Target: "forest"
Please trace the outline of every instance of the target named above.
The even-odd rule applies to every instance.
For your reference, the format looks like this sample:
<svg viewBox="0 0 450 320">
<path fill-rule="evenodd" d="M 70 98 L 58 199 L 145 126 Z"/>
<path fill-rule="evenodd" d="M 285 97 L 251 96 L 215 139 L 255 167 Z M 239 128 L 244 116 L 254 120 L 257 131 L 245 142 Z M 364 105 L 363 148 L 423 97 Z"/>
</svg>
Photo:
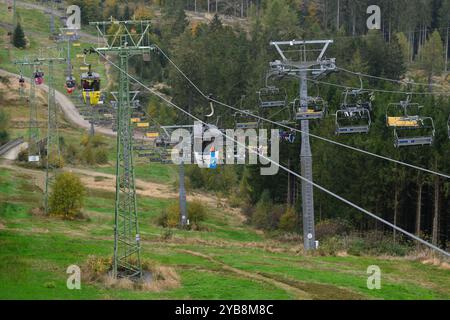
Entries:
<svg viewBox="0 0 450 320">
<path fill-rule="evenodd" d="M 328 117 L 312 124 L 312 133 L 357 148 L 442 173 L 450 173 L 450 143 L 447 126 L 450 110 L 448 90 L 448 57 L 450 18 L 450 0 L 351 1 L 347 0 L 231 0 L 227 1 L 173 0 L 160 1 L 76 0 L 82 9 L 82 23 L 113 17 L 124 19 L 136 18 L 152 20 L 152 38 L 201 90 L 230 105 L 281 121 L 278 115 L 260 111 L 257 92 L 268 84 L 286 89 L 290 102 L 298 97 L 298 81 L 286 79 L 267 84 L 265 77 L 270 62 L 279 58 L 270 41 L 285 40 L 334 39 L 326 56 L 336 58 L 337 71 L 316 82 L 310 81 L 309 92 L 322 97 L 328 104 Z M 315 182 L 389 221 L 444 248 L 448 247 L 450 222 L 450 183 L 444 178 L 392 163 L 311 138 Z M 301 229 L 301 200 L 300 179 L 281 171 L 274 177 L 260 176 L 258 166 L 222 166 L 215 170 L 203 171 L 194 165 L 186 168 L 189 188 L 201 188 L 223 194 L 244 211 L 250 224 L 269 231 L 281 230 L 293 232 Z M 209 110 L 208 101 L 193 88 L 170 64 L 164 56 L 155 52 L 147 63 L 136 57 L 131 62 L 132 68 L 142 81 L 153 84 L 165 83 L 164 92 L 173 97 L 174 102 L 201 119 Z M 406 100 L 409 92 L 412 102 L 422 105 L 421 114 L 432 117 L 435 125 L 435 136 L 433 145 L 402 148 L 394 148 L 392 130 L 386 127 L 385 118 L 388 105 Z M 361 86 L 374 95 L 371 131 L 367 134 L 335 136 L 335 112 L 343 101 L 345 87 L 357 88 Z M 390 229 L 316 189 L 315 196 L 316 223 L 324 225 L 337 224 L 362 234 L 372 231 L 394 233 Z M 149 114 L 158 122 L 165 125 L 192 123 L 190 119 L 153 97 L 146 97 L 145 101 Z M 282 142 L 280 162 L 295 172 L 300 172 L 300 136 L 298 132 L 294 143 Z M 214 122 L 221 128 L 233 128 L 235 120 L 228 108 L 217 106 Z M 381 30 L 367 30 L 368 5 L 378 5 L 381 9 Z M 191 11 L 211 17 L 207 22 L 189 21 L 186 13 Z M 223 19 L 237 19 L 238 24 L 228 25 Z M 103 10 L 90 10 L 100 6 Z M 357 74 L 371 75 L 366 78 Z"/>
</svg>

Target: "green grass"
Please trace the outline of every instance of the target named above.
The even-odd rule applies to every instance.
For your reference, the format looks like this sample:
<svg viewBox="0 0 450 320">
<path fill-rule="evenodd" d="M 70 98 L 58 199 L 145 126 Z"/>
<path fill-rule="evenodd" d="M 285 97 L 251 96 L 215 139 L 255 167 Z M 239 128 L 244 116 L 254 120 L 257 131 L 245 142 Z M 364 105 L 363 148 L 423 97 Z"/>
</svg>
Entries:
<svg viewBox="0 0 450 320">
<path fill-rule="evenodd" d="M 155 163 L 137 163 L 135 166 L 135 177 L 142 180 L 151 182 L 162 183 L 171 183 L 175 180 L 176 174 L 176 169 L 171 165 L 167 165 Z M 109 174 L 115 174 L 115 166 L 110 166 L 108 167 L 102 167 L 92 168 L 96 171 Z M 108 157 L 112 160 L 112 156 Z M 112 151 L 115 152 L 115 150 Z"/>
<path fill-rule="evenodd" d="M 325 257 L 297 256 L 292 244 L 278 244 L 279 252 L 264 250 L 266 238 L 250 228 L 240 225 L 217 209 L 209 208 L 208 231 L 175 231 L 172 240 L 161 241 L 161 234 L 165 231 L 154 224 L 154 220 L 161 210 L 175 200 L 138 198 L 143 257 L 157 264 L 173 267 L 180 276 L 181 284 L 179 288 L 158 292 L 146 292 L 121 289 L 108 289 L 97 284 L 82 283 L 82 290 L 68 290 L 65 285 L 67 277 L 65 270 L 71 264 L 83 265 L 89 255 L 111 256 L 113 245 L 113 231 L 114 193 L 89 189 L 85 203 L 85 210 L 90 218 L 82 221 L 69 221 L 32 215 L 31 211 L 40 199 L 40 192 L 33 186 L 29 175 L 0 168 L 0 222 L 3 227 L 0 231 L 0 298 L 39 299 L 198 299 L 291 299 L 295 298 L 292 292 L 265 281 L 258 281 L 225 269 L 224 265 L 281 282 L 307 292 L 313 299 L 450 299 L 449 271 L 403 259 L 389 260 L 372 257 Z M 369 265 L 379 265 L 382 271 L 382 290 L 368 290 L 366 286 L 367 275 L 366 270 Z M 211 258 L 194 255 L 185 250 L 205 255 Z"/>
</svg>

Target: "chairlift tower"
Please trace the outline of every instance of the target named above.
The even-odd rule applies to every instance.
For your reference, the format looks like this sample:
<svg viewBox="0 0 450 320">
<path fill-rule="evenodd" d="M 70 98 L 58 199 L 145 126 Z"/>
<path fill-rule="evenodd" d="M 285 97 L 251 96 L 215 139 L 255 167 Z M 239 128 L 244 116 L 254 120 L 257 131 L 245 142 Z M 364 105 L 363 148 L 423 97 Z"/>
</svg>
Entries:
<svg viewBox="0 0 450 320">
<path fill-rule="evenodd" d="M 130 85 L 128 75 L 128 61 L 131 56 L 139 54 L 149 53 L 152 49 L 149 42 L 149 35 L 150 21 L 115 21 L 111 17 L 111 21 L 95 22 L 90 22 L 97 30 L 100 39 L 103 39 L 103 47 L 99 47 L 94 50 L 102 55 L 113 54 L 118 55 L 119 77 L 119 85 L 117 97 L 117 151 L 116 174 L 115 221 L 113 272 L 113 278 L 121 278 L 138 279 L 142 277 L 142 270 L 140 258 L 140 238 L 139 234 L 134 171 L 133 162 L 133 129 L 131 122 Z"/>
<path fill-rule="evenodd" d="M 67 65 L 66 76 L 68 77 L 72 76 L 72 72 L 71 53 L 71 46 L 72 42 L 74 42 L 80 39 L 80 37 L 77 33 L 77 30 L 66 28 L 60 28 L 60 32 L 61 32 L 58 38 L 58 42 L 62 43 L 63 42 L 67 42 L 67 60 L 66 58 Z"/>
<path fill-rule="evenodd" d="M 29 116 L 28 139 L 28 152 L 29 160 L 36 161 L 40 161 L 40 149 L 38 144 L 40 133 L 37 117 L 36 89 L 35 81 L 32 76 L 30 78 L 30 89 L 28 101 L 29 105 Z M 35 67 L 41 65 L 43 62 L 31 60 L 26 58 L 22 60 L 18 60 L 14 61 L 14 64 L 24 66 L 29 66 L 31 69 L 31 76 L 35 68 Z M 34 157 L 38 156 L 38 158 Z"/>
<path fill-rule="evenodd" d="M 40 56 L 34 60 L 48 67 L 47 77 L 48 95 L 48 110 L 47 133 L 46 164 L 46 174 L 45 187 L 44 204 L 45 214 L 48 215 L 49 211 L 49 195 L 50 189 L 55 177 L 55 171 L 60 166 L 61 160 L 61 156 L 59 143 L 59 139 L 57 115 L 57 108 L 55 96 L 54 77 L 54 67 L 55 63 L 65 63 L 65 58 L 60 57 L 61 51 L 57 48 L 52 47 L 48 48 L 41 48 Z M 49 160 L 53 155 L 56 162 Z M 44 51 L 50 55 L 46 56 L 42 56 Z"/>
<path fill-rule="evenodd" d="M 326 51 L 333 40 L 322 40 L 300 41 L 292 40 L 294 41 L 281 41 L 271 42 L 270 44 L 275 47 L 281 59 L 270 63 L 271 69 L 269 73 L 269 77 L 281 77 L 285 76 L 294 77 L 299 79 L 299 95 L 301 112 L 308 113 L 308 75 L 317 78 L 327 73 L 336 69 L 334 58 L 328 59 L 324 57 Z M 304 246 L 305 250 L 312 250 L 316 249 L 315 238 L 314 213 L 314 196 L 312 184 L 302 180 L 302 205 Z M 313 178 L 312 157 L 309 133 L 309 120 L 305 119 L 301 121 L 301 151 L 300 155 L 301 165 L 301 173 L 304 178 L 312 182 Z M 294 51 L 294 55 L 290 54 Z"/>
</svg>

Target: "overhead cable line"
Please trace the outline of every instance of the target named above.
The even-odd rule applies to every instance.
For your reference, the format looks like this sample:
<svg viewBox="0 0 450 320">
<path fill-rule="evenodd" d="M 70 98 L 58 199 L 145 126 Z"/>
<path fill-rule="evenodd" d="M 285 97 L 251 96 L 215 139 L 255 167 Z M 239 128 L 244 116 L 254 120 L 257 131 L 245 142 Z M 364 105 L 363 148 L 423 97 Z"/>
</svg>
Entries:
<svg viewBox="0 0 450 320">
<path fill-rule="evenodd" d="M 321 186 L 314 182 L 289 169 L 275 161 L 252 149 L 229 136 L 219 130 L 220 135 L 236 143 L 240 146 L 244 147 L 247 151 L 259 156 L 274 165 L 312 185 L 320 190 L 352 207 L 357 210 L 381 222 L 432 249 L 450 258 L 450 253 L 397 226 L 346 199 Z M 101 52 L 99 53 L 106 61 L 128 77 L 130 79 L 141 86 L 154 95 L 158 97 L 173 107 L 184 113 L 195 120 L 205 125 L 208 125 L 206 123 L 174 103 L 155 90 L 147 86 L 109 59 L 106 55 Z"/>
<path fill-rule="evenodd" d="M 384 77 L 376 76 L 371 75 L 359 72 L 352 71 L 344 68 L 338 67 L 335 68 L 344 72 L 359 76 L 376 79 L 395 83 L 402 84 L 410 85 L 423 86 L 428 86 L 444 87 L 444 86 L 440 84 L 436 84 L 430 83 L 432 84 L 414 82 L 414 81 L 401 80 L 397 80 Z"/>
<path fill-rule="evenodd" d="M 280 127 L 281 127 L 297 132 L 306 134 L 314 138 L 345 148 L 394 163 L 415 169 L 424 172 L 442 177 L 450 180 L 450 175 L 443 173 L 438 172 L 401 161 L 397 160 L 381 155 L 377 154 L 351 146 L 329 139 L 310 133 L 306 133 L 300 129 L 294 128 L 289 126 L 260 116 L 252 113 L 246 110 L 242 110 L 233 106 L 227 104 L 217 100 L 207 95 L 201 90 L 198 87 L 167 55 L 162 49 L 155 45 L 155 46 L 163 55 L 191 85 L 195 88 L 198 93 L 208 100 L 223 106 L 245 114 Z M 313 81 L 318 81 L 313 79 L 307 79 Z"/>
</svg>

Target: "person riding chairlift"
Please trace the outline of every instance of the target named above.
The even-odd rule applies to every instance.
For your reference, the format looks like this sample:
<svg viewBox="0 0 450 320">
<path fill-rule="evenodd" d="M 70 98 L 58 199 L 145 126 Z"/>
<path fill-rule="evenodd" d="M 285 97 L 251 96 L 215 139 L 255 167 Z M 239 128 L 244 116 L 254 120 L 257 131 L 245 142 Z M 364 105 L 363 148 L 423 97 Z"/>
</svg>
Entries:
<svg viewBox="0 0 450 320">
<path fill-rule="evenodd" d="M 24 87 L 25 83 L 25 79 L 21 76 L 19 79 L 19 83 L 20 87 Z"/>
<path fill-rule="evenodd" d="M 71 76 L 70 76 L 66 79 L 65 88 L 66 86 L 67 93 L 71 94 L 75 90 L 76 84 L 75 79 Z"/>
<path fill-rule="evenodd" d="M 37 85 L 39 85 L 43 84 L 44 81 L 43 76 L 44 78 L 44 73 L 40 71 L 36 71 L 34 74 L 34 80 Z"/>
</svg>

